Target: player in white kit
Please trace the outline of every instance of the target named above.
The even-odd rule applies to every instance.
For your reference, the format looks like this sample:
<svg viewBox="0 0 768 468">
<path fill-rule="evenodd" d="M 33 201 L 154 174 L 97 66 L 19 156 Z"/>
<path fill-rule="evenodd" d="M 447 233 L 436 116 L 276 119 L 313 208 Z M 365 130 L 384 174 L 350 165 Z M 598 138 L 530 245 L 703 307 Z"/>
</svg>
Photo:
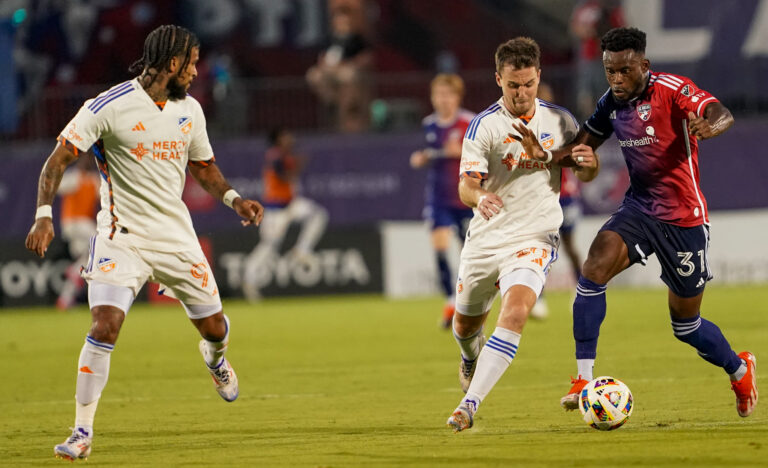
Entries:
<svg viewBox="0 0 768 468">
<path fill-rule="evenodd" d="M 460 260 L 453 331 L 461 352 L 459 379 L 465 396 L 446 422 L 455 432 L 470 428 L 479 405 L 508 367 L 517 352 L 523 327 L 544 285 L 550 266 L 557 258 L 560 227 L 563 217 L 559 201 L 561 166 L 529 158 L 521 144 L 520 129 L 527 128 L 534 132 L 545 149 L 552 150 L 570 143 L 578 131 L 578 123 L 566 109 L 536 98 L 540 77 L 540 49 L 531 38 L 518 37 L 500 45 L 495 53 L 496 81 L 503 94 L 498 101 L 476 116 L 468 128 L 463 141 L 459 193 L 463 202 L 474 209 Z M 597 157 L 587 145 L 579 145 L 560 165 L 573 167 L 577 175 L 585 182 L 594 178 L 598 169 Z M 498 292 L 502 295 L 501 309 L 496 328 L 486 343 L 482 327 Z"/>
<path fill-rule="evenodd" d="M 216 165 L 207 134 L 205 118 L 199 103 L 185 92 L 197 74 L 196 66 L 199 56 L 199 41 L 191 32 L 178 26 L 166 25 L 153 30 L 145 39 L 143 57 L 130 68 L 140 76 L 116 86 L 86 102 L 59 137 L 59 143 L 45 163 L 39 181 L 36 219 L 26 240 L 26 247 L 43 257 L 54 235 L 51 217 L 51 205 L 65 168 L 89 149 L 93 149 L 102 178 L 100 190 L 102 208 L 97 217 L 98 233 L 91 241 L 89 260 L 82 273 L 88 284 L 88 297 L 92 315 L 92 324 L 79 357 L 76 390 L 76 414 L 74 431 L 68 439 L 54 448 L 55 455 L 71 460 L 87 457 L 91 452 L 94 414 L 109 373 L 110 357 L 126 314 L 144 283 L 149 280 L 161 283 L 167 288 L 167 294 L 180 300 L 190 319 L 202 336 L 199 347 L 218 393 L 227 401 L 234 401 L 238 395 L 237 375 L 224 357 L 229 338 L 229 319 L 224 315 L 215 279 L 198 242 L 189 213 L 181 198 L 187 169 L 207 191 L 235 210 L 244 225 L 259 225 L 264 209 L 257 201 L 242 199 L 228 184 Z"/>
</svg>

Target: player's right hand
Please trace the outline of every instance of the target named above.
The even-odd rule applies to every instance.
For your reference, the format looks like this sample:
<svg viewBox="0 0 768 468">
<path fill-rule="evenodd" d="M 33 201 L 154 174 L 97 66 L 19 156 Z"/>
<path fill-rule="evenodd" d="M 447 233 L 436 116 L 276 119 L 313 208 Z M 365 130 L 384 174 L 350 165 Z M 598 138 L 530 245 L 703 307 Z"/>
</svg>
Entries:
<svg viewBox="0 0 768 468">
<path fill-rule="evenodd" d="M 486 192 L 478 199 L 477 208 L 481 215 L 486 220 L 488 220 L 495 215 L 498 214 L 503 206 L 503 201 L 499 196 L 491 192 Z"/>
<path fill-rule="evenodd" d="M 35 253 L 43 259 L 49 245 L 55 236 L 53 225 L 52 218 L 48 217 L 37 218 L 26 238 L 25 245 L 27 249 Z"/>
<path fill-rule="evenodd" d="M 416 151 L 411 154 L 410 160 L 410 164 L 412 168 L 420 168 L 426 165 L 429 159 L 427 153 L 424 151 Z"/>
<path fill-rule="evenodd" d="M 513 128 L 520 134 L 521 140 L 519 140 L 525 151 L 531 159 L 543 161 L 546 161 L 548 157 L 544 150 L 541 146 L 535 133 L 529 128 L 521 122 L 512 123 Z M 514 139 L 514 135 L 508 135 Z"/>
</svg>

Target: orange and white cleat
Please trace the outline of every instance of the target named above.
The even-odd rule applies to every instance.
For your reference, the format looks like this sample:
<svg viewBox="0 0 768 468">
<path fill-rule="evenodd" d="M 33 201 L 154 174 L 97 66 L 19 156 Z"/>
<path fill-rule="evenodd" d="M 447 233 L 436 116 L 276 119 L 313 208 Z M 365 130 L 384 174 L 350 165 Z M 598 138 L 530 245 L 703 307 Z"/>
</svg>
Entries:
<svg viewBox="0 0 768 468">
<path fill-rule="evenodd" d="M 453 318 L 455 313 L 455 307 L 453 303 L 449 302 L 450 303 L 446 303 L 443 309 L 441 320 L 441 327 L 445 329 L 451 329 L 452 325 Z"/>
<path fill-rule="evenodd" d="M 206 366 L 213 380 L 216 390 L 223 399 L 228 402 L 232 402 L 236 400 L 239 394 L 238 378 L 234 370 L 229 362 L 226 358 L 222 358 L 221 362 L 217 366 L 213 368 Z M 206 358 L 208 352 L 205 340 L 201 340 L 199 344 L 199 348 L 202 355 Z"/>
<path fill-rule="evenodd" d="M 731 382 L 732 389 L 736 395 L 737 409 L 739 416 L 746 417 L 752 413 L 758 401 L 758 395 L 756 371 L 756 358 L 751 352 L 743 351 L 737 355 L 746 363 L 747 370 L 744 376 L 740 380 Z"/>
<path fill-rule="evenodd" d="M 580 374 L 577 379 L 571 378 L 571 382 L 572 386 L 567 395 L 561 398 L 560 405 L 567 411 L 577 410 L 579 406 L 579 396 L 583 388 L 588 382 L 588 380 L 582 379 Z"/>
<path fill-rule="evenodd" d="M 71 436 L 64 442 L 55 446 L 54 449 L 54 453 L 57 458 L 65 459 L 71 461 L 78 459 L 87 459 L 91 452 L 92 438 L 83 428 L 74 428 Z"/>
<path fill-rule="evenodd" d="M 471 428 L 473 425 L 473 417 L 476 407 L 473 407 L 473 401 L 467 401 L 469 402 L 464 402 L 458 407 L 454 411 L 447 421 L 446 425 L 455 432 L 459 432 L 463 430 Z"/>
</svg>

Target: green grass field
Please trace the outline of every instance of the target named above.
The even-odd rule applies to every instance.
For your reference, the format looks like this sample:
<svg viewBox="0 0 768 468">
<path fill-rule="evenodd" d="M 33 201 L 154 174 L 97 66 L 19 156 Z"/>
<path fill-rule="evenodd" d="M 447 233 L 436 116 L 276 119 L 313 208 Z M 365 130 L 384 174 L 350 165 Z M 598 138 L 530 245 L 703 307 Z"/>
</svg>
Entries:
<svg viewBox="0 0 768 468">
<path fill-rule="evenodd" d="M 546 322 L 529 322 L 513 364 L 482 405 L 472 429 L 455 435 L 443 424 L 462 396 L 457 381 L 458 351 L 451 335 L 436 328 L 441 299 L 388 301 L 376 296 L 271 300 L 255 305 L 230 300 L 224 304 L 233 326 L 228 355 L 240 378 L 240 399 L 226 404 L 215 392 L 197 350 L 197 335 L 180 307 L 138 305 L 130 312 L 113 355 L 110 379 L 98 408 L 93 451 L 88 466 L 165 466 L 188 465 L 258 466 L 389 466 L 393 465 L 520 466 L 663 466 L 766 465 L 768 458 L 768 401 L 748 419 L 738 417 L 726 374 L 699 358 L 693 350 L 673 337 L 666 310 L 666 293 L 661 290 L 612 290 L 608 293 L 609 313 L 602 329 L 596 373 L 617 376 L 632 389 L 636 404 L 632 419 L 618 431 L 602 433 L 585 426 L 577 413 L 563 413 L 558 404 L 574 372 L 569 293 L 548 293 L 551 316 Z M 66 438 L 73 423 L 76 362 L 90 320 L 85 308 L 62 314 L 51 308 L 0 310 L 4 383 L 0 392 L 0 463 L 4 466 L 45 466 L 65 463 L 53 458 L 52 447 Z M 768 363 L 768 287 L 707 289 L 703 315 L 718 323 L 737 351 L 748 349 Z"/>
</svg>

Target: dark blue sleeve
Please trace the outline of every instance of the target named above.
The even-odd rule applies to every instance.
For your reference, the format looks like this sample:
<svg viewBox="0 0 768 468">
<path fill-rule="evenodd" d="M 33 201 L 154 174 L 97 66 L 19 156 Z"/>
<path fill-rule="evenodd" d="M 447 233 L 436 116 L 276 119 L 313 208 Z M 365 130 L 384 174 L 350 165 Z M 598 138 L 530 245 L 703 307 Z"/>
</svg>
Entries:
<svg viewBox="0 0 768 468">
<path fill-rule="evenodd" d="M 584 127 L 590 133 L 600 138 L 607 139 L 613 132 L 613 126 L 610 118 L 610 114 L 615 111 L 610 91 L 608 90 L 598 102 L 595 110 L 591 117 L 586 121 Z"/>
</svg>

